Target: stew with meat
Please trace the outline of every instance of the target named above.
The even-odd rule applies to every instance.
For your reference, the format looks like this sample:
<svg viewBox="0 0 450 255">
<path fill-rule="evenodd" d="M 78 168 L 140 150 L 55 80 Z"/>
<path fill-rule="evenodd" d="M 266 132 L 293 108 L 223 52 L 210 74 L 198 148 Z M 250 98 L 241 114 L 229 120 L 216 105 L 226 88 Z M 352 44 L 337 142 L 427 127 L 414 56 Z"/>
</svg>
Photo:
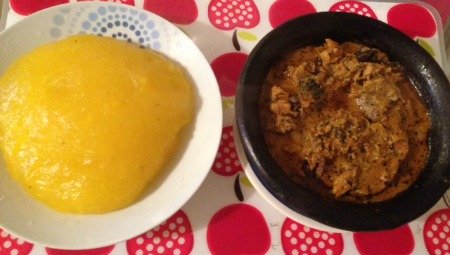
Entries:
<svg viewBox="0 0 450 255">
<path fill-rule="evenodd" d="M 418 177 L 426 164 L 429 151 L 428 142 L 428 133 L 431 125 L 426 106 L 414 87 L 404 74 L 401 67 L 389 60 L 387 55 L 382 51 L 352 42 L 337 43 L 327 38 L 322 46 L 309 46 L 290 53 L 271 69 L 264 85 L 260 103 L 260 114 L 266 142 L 272 155 L 284 171 L 296 182 L 324 195 L 340 200 L 364 203 L 384 201 L 392 198 L 409 188 Z"/>
</svg>

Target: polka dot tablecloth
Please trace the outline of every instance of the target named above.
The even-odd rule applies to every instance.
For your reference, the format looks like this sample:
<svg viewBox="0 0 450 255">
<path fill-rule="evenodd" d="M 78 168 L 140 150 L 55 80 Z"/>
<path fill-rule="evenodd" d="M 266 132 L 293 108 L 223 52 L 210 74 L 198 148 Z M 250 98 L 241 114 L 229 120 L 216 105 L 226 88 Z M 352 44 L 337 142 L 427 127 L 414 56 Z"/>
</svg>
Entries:
<svg viewBox="0 0 450 255">
<path fill-rule="evenodd" d="M 0 255 L 48 254 L 53 255 L 78 254 L 96 255 L 119 254 L 172 254 L 176 255 L 197 254 L 322 254 L 330 255 L 349 254 L 446 254 L 450 254 L 450 214 L 448 193 L 428 212 L 415 221 L 393 230 L 368 233 L 331 233 L 310 228 L 283 216 L 258 195 L 247 179 L 237 156 L 233 136 L 234 98 L 238 78 L 250 51 L 267 32 L 292 18 L 306 14 L 321 11 L 352 12 L 389 23 L 414 39 L 432 55 L 445 68 L 446 62 L 442 27 L 447 24 L 450 8 L 450 0 L 428 0 L 437 10 L 429 9 L 429 5 L 418 2 L 380 2 L 304 0 L 152 0 L 115 0 L 123 4 L 132 5 L 154 12 L 174 23 L 186 32 L 200 48 L 210 63 L 219 83 L 224 111 L 224 124 L 221 144 L 214 163 L 207 178 L 197 193 L 184 207 L 159 226 L 129 240 L 106 247 L 81 251 L 65 251 L 26 242 L 0 229 Z M 11 0 L 7 21 L 7 26 L 37 11 L 55 5 L 77 1 L 71 0 Z"/>
</svg>

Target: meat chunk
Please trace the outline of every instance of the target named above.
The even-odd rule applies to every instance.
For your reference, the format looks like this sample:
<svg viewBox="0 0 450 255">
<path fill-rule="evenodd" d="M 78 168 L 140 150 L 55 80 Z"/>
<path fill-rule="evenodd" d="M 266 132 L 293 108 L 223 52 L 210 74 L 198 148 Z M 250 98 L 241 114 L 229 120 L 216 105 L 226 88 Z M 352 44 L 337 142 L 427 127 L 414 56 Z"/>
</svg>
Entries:
<svg viewBox="0 0 450 255">
<path fill-rule="evenodd" d="M 296 127 L 293 117 L 297 116 L 297 112 L 292 109 L 298 109 L 298 106 L 292 105 L 294 100 L 290 100 L 289 94 L 281 88 L 274 85 L 271 90 L 271 98 L 270 109 L 274 116 L 275 122 L 275 127 L 277 131 L 283 134 L 292 130 Z"/>
<path fill-rule="evenodd" d="M 341 47 L 340 49 L 339 44 L 330 39 L 326 39 L 325 42 L 324 46 L 321 48 L 319 48 L 319 57 L 324 65 L 326 65 L 337 62 L 341 52 L 342 52 Z"/>
<path fill-rule="evenodd" d="M 396 85 L 390 82 L 382 76 L 377 76 L 373 78 L 366 78 L 363 83 L 362 88 L 356 90 L 349 96 L 354 100 L 361 110 L 366 116 L 368 118 L 373 121 L 379 121 L 382 116 L 387 112 L 389 108 L 392 108 L 400 98 L 400 92 Z M 369 64 L 364 68 L 363 75 L 366 76 L 370 76 L 374 72 L 374 68 L 373 64 Z"/>
</svg>

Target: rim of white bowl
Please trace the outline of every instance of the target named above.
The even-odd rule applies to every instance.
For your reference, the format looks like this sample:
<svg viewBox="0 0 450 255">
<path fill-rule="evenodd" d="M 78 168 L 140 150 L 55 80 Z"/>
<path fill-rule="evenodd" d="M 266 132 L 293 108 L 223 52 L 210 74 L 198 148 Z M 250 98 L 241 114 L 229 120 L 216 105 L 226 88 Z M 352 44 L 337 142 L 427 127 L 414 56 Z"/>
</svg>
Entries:
<svg viewBox="0 0 450 255">
<path fill-rule="evenodd" d="M 152 213 L 144 210 L 150 196 L 158 191 L 162 185 L 158 186 L 153 193 L 125 209 L 101 215 L 73 215 L 59 213 L 48 208 L 29 198 L 41 212 L 47 213 L 53 217 L 55 221 L 64 223 L 58 229 L 46 228 L 37 222 L 18 219 L 21 229 L 15 228 L 9 223 L 2 220 L 6 214 L 0 211 L 0 226 L 9 233 L 30 242 L 52 248 L 73 250 L 78 249 L 89 249 L 107 246 L 132 238 L 159 225 L 181 208 L 196 192 L 205 179 L 215 158 L 220 142 L 222 127 L 222 108 L 220 92 L 215 76 L 208 62 L 200 50 L 184 32 L 168 21 L 157 15 L 136 7 L 116 3 L 100 2 L 78 2 L 59 5 L 38 12 L 23 19 L 0 33 L 0 38 L 7 36 L 28 26 L 36 27 L 40 20 L 62 8 L 78 6 L 88 8 L 92 7 L 111 6 L 129 9 L 149 15 L 156 21 L 163 23 L 169 28 L 176 32 L 176 36 L 182 39 L 185 47 L 189 47 L 190 54 L 194 54 L 203 68 L 191 67 L 190 73 L 197 87 L 197 96 L 201 101 L 197 108 L 197 115 L 192 128 L 192 139 L 196 140 L 202 134 L 203 140 L 209 144 L 208 148 L 198 142 L 193 145 L 191 140 L 184 153 L 192 152 L 188 150 L 193 146 L 199 151 L 191 162 L 195 162 L 196 166 L 189 165 L 192 170 L 189 174 L 185 175 L 183 181 L 189 182 L 188 189 L 181 185 L 173 189 L 181 191 L 176 194 L 166 194 L 172 201 L 161 210 Z M 39 236 L 47 231 L 52 233 L 52 238 Z M 118 219 L 122 219 L 120 227 L 113 224 Z M 171 181 L 172 171 L 163 182 Z M 200 92 L 197 82 L 204 82 Z M 202 123 L 196 122 L 200 118 L 207 121 Z M 19 185 L 13 185 L 8 188 L 17 189 Z M 186 157 L 182 157 L 176 164 L 176 166 Z M 2 176 L 0 180 L 9 178 Z M 195 80 L 202 76 L 202 80 Z M 34 47 L 40 46 L 38 42 Z M 192 70 L 197 70 L 195 75 Z M 38 31 L 30 31 L 31 34 Z M 4 50 L 2 54 L 8 54 Z M 135 217 L 129 218 L 130 214 Z M 20 34 L 25 32 L 16 32 Z"/>
</svg>

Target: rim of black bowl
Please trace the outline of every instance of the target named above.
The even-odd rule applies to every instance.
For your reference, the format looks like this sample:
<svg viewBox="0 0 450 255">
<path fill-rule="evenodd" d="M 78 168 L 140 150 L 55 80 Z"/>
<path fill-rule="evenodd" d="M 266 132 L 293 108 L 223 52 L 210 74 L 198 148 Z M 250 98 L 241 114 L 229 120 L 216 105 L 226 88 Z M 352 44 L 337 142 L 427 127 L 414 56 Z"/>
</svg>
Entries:
<svg viewBox="0 0 450 255">
<path fill-rule="evenodd" d="M 392 229 L 412 221 L 427 212 L 443 195 L 449 187 L 450 178 L 450 84 L 443 71 L 434 59 L 413 40 L 394 28 L 380 21 L 354 14 L 324 12 L 299 17 L 280 26 L 268 33 L 256 46 L 250 54 L 241 76 L 236 96 L 236 120 L 238 132 L 247 158 L 252 169 L 261 183 L 275 198 L 295 212 L 331 227 L 352 231 L 370 231 Z M 387 53 L 391 61 L 398 62 L 421 95 L 427 105 L 432 123 L 429 136 L 430 152 L 427 165 L 418 179 L 409 189 L 392 200 L 367 205 L 342 202 L 326 198 L 296 184 L 284 173 L 269 153 L 264 138 L 259 117 L 258 101 L 262 85 L 271 66 L 287 53 L 304 46 L 324 44 L 325 38 L 330 38 L 338 42 L 353 41 L 377 48 Z"/>
</svg>

